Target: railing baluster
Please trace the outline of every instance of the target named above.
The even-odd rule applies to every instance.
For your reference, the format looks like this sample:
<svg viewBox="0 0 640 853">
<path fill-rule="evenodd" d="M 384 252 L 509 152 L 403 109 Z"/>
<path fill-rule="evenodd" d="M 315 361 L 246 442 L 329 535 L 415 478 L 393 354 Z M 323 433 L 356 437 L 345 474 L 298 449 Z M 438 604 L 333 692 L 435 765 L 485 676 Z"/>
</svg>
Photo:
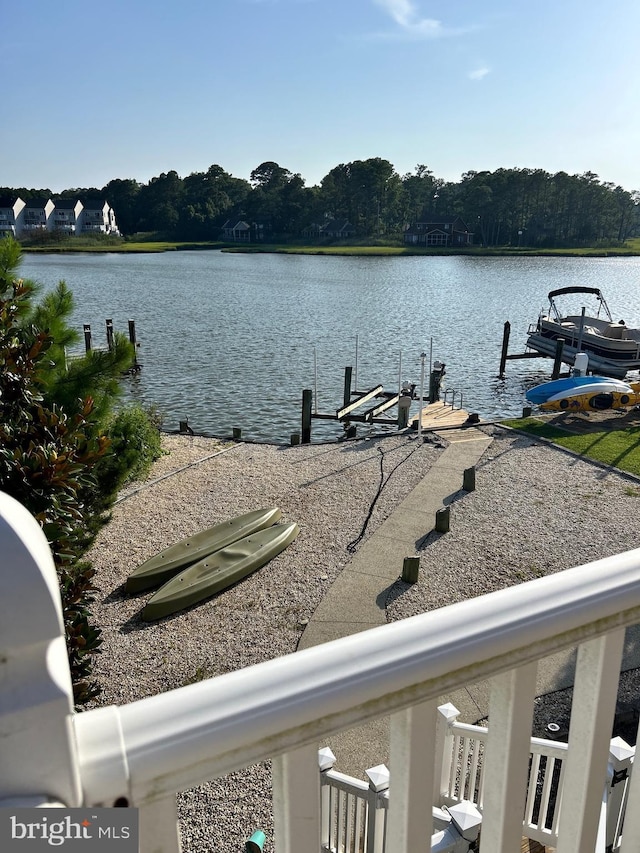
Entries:
<svg viewBox="0 0 640 853">
<path fill-rule="evenodd" d="M 178 821 L 176 798 L 172 797 L 145 804 L 139 811 L 140 849 L 148 853 L 180 853 L 181 849 Z"/>
<path fill-rule="evenodd" d="M 528 794 L 525 809 L 525 824 L 533 824 L 533 816 L 536 802 L 537 784 L 540 768 L 541 755 L 533 753 L 531 757 L 532 758 L 529 779 Z M 549 763 L 547 759 L 547 771 Z"/>
<path fill-rule="evenodd" d="M 558 781 L 558 791 L 555 806 L 553 820 L 551 828 L 552 833 L 557 837 L 560 821 L 560 817 L 562 809 L 562 803 L 565 780 L 566 764 L 566 760 L 562 760 L 560 770 Z"/>
<path fill-rule="evenodd" d="M 569 737 L 569 747 L 564 778 L 562 805 L 558 829 L 557 853 L 581 853 L 594 849 L 597 837 L 603 791 L 606 781 L 607 763 L 617 695 L 618 680 L 625 633 L 622 628 L 604 636 L 581 644 L 578 650 Z"/>
<path fill-rule="evenodd" d="M 540 801 L 537 825 L 542 829 L 544 829 L 548 820 L 549 812 L 551 804 L 551 795 L 553 779 L 556 769 L 556 758 L 547 757 L 545 765 L 544 777 Z M 558 813 L 559 805 L 557 798 L 553 808 Z"/>
<path fill-rule="evenodd" d="M 392 715 L 390 734 L 390 804 L 388 820 L 389 846 L 387 853 L 408 853 L 419 848 L 432 833 L 433 825 L 430 808 L 424 806 L 432 803 L 434 782 L 433 773 L 435 754 L 436 700 L 413 706 L 405 711 Z"/>
<path fill-rule="evenodd" d="M 525 665 L 492 678 L 489 711 L 489 731 L 485 754 L 484 818 L 480 844 L 481 853 L 507 853 L 518 848 L 522 834 L 522 820 L 526 799 L 528 763 L 535 691 L 537 663 Z"/>
<path fill-rule="evenodd" d="M 320 822 L 320 780 L 318 770 L 316 745 L 309 745 L 278 756 L 273 760 L 273 800 L 275 849 L 280 853 L 318 853 L 321 841 Z"/>
</svg>

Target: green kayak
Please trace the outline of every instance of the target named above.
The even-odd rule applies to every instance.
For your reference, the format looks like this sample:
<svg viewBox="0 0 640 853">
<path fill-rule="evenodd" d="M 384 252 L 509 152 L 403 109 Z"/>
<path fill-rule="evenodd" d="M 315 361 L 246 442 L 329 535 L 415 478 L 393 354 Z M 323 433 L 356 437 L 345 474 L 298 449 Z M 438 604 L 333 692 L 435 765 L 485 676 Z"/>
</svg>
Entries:
<svg viewBox="0 0 640 853">
<path fill-rule="evenodd" d="M 125 589 L 126 593 L 135 593 L 163 584 L 180 571 L 238 540 L 262 529 L 269 527 L 280 520 L 281 512 L 277 506 L 253 511 L 208 528 L 169 547 L 143 563 L 135 569 L 126 581 Z"/>
<path fill-rule="evenodd" d="M 142 611 L 141 616 L 146 621 L 156 620 L 201 601 L 225 589 L 263 566 L 287 547 L 298 536 L 299 528 L 296 523 L 278 524 L 245 537 L 222 549 L 189 567 L 170 580 L 155 593 Z"/>
</svg>

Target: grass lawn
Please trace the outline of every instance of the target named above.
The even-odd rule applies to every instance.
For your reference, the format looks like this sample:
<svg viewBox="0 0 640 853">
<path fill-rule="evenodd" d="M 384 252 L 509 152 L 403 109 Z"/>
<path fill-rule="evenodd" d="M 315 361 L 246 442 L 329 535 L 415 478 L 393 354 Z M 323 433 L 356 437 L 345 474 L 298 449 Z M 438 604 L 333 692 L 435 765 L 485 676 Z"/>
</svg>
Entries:
<svg viewBox="0 0 640 853">
<path fill-rule="evenodd" d="M 576 435 L 535 418 L 525 418 L 503 421 L 505 425 L 532 435 L 547 439 L 584 457 L 615 467 L 640 477 L 640 427 L 629 427 L 617 430 L 605 430 Z"/>
</svg>

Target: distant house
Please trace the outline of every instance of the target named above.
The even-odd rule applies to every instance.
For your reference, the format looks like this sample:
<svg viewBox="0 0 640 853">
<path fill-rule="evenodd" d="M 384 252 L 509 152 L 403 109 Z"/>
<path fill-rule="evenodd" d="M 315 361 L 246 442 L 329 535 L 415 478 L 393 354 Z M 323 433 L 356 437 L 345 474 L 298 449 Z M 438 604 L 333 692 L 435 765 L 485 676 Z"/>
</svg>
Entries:
<svg viewBox="0 0 640 853">
<path fill-rule="evenodd" d="M 347 220 L 332 219 L 323 225 L 320 232 L 322 237 L 339 238 L 348 238 L 354 236 L 355 232 L 354 226 Z"/>
<path fill-rule="evenodd" d="M 261 223 L 248 224 L 245 220 L 238 218 L 230 218 L 222 225 L 222 238 L 227 241 L 248 243 L 249 242 L 260 242 L 264 240 L 265 230 L 265 226 Z"/>
<path fill-rule="evenodd" d="M 25 202 L 17 196 L 12 197 L 0 197 L 0 238 L 4 236 L 10 235 L 15 237 L 22 225 L 21 217 L 21 213 L 25 206 Z"/>
<path fill-rule="evenodd" d="M 49 221 L 49 229 L 72 234 L 77 233 L 77 225 L 83 206 L 80 200 L 69 198 L 54 199 L 54 208 Z"/>
<path fill-rule="evenodd" d="M 114 212 L 106 200 L 85 200 L 79 219 L 79 229 L 81 233 L 102 233 L 119 235 L 119 230 L 116 221 Z"/>
<path fill-rule="evenodd" d="M 329 238 L 334 239 L 349 238 L 355 235 L 356 231 L 355 227 L 347 220 L 341 219 L 330 219 L 321 224 L 313 223 L 303 231 L 303 236 L 318 239 L 324 239 Z"/>
<path fill-rule="evenodd" d="M 19 237 L 27 237 L 37 231 L 53 231 L 62 232 L 72 235 L 94 232 L 116 235 L 120 234 L 116 221 L 114 211 L 106 201 L 88 201 L 84 203 L 75 198 L 45 199 L 32 199 L 26 202 L 17 197 L 14 198 L 0 198 L 0 237 L 7 233 Z"/>
<path fill-rule="evenodd" d="M 26 202 L 22 212 L 22 226 L 19 233 L 27 235 L 35 231 L 48 230 L 51 216 L 55 206 L 51 199 L 36 198 Z"/>
<path fill-rule="evenodd" d="M 431 247 L 460 247 L 473 245 L 473 235 L 460 217 L 456 216 L 435 216 L 435 215 L 412 224 L 404 231 L 404 242 L 409 245 Z"/>
</svg>

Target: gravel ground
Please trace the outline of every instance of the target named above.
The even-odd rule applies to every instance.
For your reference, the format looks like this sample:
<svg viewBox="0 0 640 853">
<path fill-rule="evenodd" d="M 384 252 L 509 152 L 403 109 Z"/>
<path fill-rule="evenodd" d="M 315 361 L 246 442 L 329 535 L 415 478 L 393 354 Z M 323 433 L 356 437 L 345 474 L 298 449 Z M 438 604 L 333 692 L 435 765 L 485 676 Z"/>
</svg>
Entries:
<svg viewBox="0 0 640 853">
<path fill-rule="evenodd" d="M 121 704 L 294 651 L 303 629 L 322 596 L 351 556 L 350 543 L 372 534 L 427 472 L 447 442 L 441 438 L 406 433 L 333 444 L 289 447 L 246 444 L 229 445 L 199 437 L 164 436 L 165 455 L 156 463 L 148 482 L 122 494 L 109 524 L 100 535 L 89 557 L 97 570 L 98 593 L 93 613 L 105 639 L 94 673 L 103 689 L 99 704 Z M 640 482 L 513 433 L 484 426 L 494 440 L 476 468 L 476 492 L 459 494 L 451 506 L 451 533 L 427 537 L 423 552 L 428 554 L 429 571 L 411 588 L 399 581 L 390 593 L 386 615 L 392 621 L 636 547 Z M 275 504 L 281 507 L 283 520 L 299 522 L 301 533 L 294 543 L 266 567 L 216 598 L 156 623 L 143 623 L 138 616 L 149 595 L 124 596 L 123 585 L 130 571 L 148 557 L 185 536 L 240 513 Z M 197 853 L 240 850 L 255 827 L 271 831 L 270 766 L 263 764 L 178 795 L 184 850 Z M 539 699 L 537 721 L 569 719 L 570 690 Z M 637 696 L 636 678 L 631 675 L 624 678 L 624 698 Z"/>
<path fill-rule="evenodd" d="M 103 652 L 97 659 L 94 673 L 103 689 L 99 704 L 121 704 L 295 651 L 302 631 L 325 592 L 351 557 L 349 545 L 360 536 L 381 483 L 385 483 L 366 527 L 365 536 L 371 535 L 427 472 L 445 445 L 441 440 L 419 441 L 415 433 L 329 444 L 288 447 L 247 444 L 226 445 L 212 439 L 165 436 L 163 442 L 168 454 L 156 462 L 148 483 L 124 493 L 89 556 L 96 570 L 97 600 L 93 611 L 104 636 Z M 294 543 L 266 567 L 215 598 L 157 623 L 143 623 L 139 615 L 150 594 L 124 595 L 123 585 L 132 568 L 168 545 L 227 518 L 255 509 L 278 504 L 284 521 L 297 521 L 301 531 Z M 185 851 L 240 851 L 254 828 L 271 828 L 270 765 L 260 765 L 179 795 L 179 806 Z"/>
</svg>

